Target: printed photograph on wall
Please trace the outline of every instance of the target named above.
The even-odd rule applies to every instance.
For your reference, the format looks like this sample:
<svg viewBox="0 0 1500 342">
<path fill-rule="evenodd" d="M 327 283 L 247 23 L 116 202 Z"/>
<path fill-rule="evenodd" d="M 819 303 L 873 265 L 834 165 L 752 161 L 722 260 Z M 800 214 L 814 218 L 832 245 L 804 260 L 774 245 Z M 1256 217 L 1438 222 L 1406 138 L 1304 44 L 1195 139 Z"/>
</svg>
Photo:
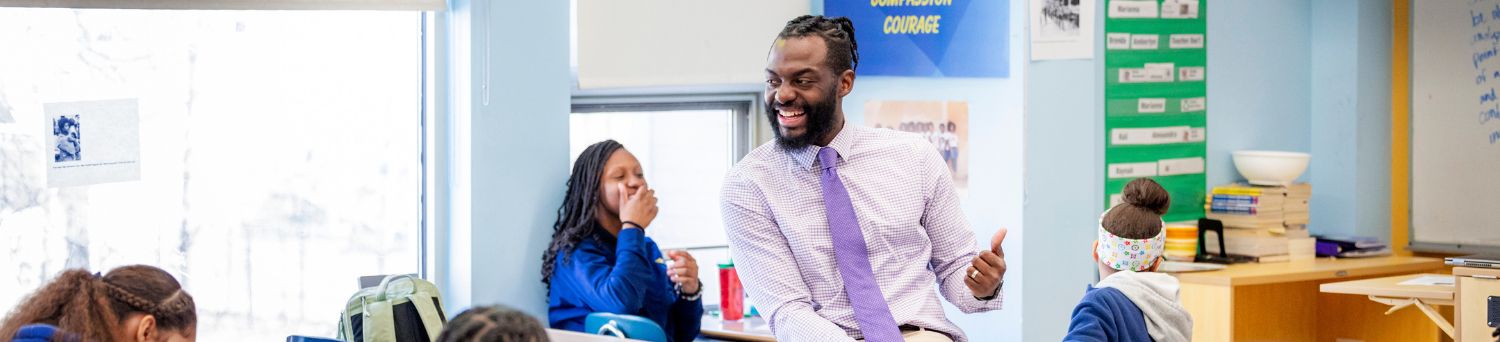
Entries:
<svg viewBox="0 0 1500 342">
<path fill-rule="evenodd" d="M 1088 59 L 1093 58 L 1093 13 L 1097 3 L 1093 0 L 1030 0 L 1029 18 L 1030 26 L 1031 60 L 1049 60 Z"/>
<path fill-rule="evenodd" d="M 67 187 L 140 180 L 140 140 L 138 103 L 135 99 L 43 103 L 45 117 L 49 118 L 50 125 L 43 123 L 41 129 L 48 129 L 47 144 L 51 146 L 52 157 L 49 162 L 47 183 L 49 187 Z"/>
<path fill-rule="evenodd" d="M 1039 10 L 1041 13 L 1039 26 L 1037 28 L 1044 39 L 1053 39 L 1067 37 L 1075 37 L 1079 35 L 1081 27 L 1081 15 L 1080 0 L 1040 0 L 1045 2 Z"/>
<path fill-rule="evenodd" d="M 65 115 L 56 117 L 52 121 L 52 132 L 56 143 L 53 148 L 54 162 L 63 162 L 78 161 L 82 160 L 81 142 L 80 133 L 80 116 L 75 114 L 71 118 Z"/>
<path fill-rule="evenodd" d="M 932 143 L 933 147 L 943 159 L 953 177 L 956 187 L 962 195 L 967 187 L 969 155 L 968 132 L 968 103 L 964 101 L 868 101 L 865 108 L 865 126 L 888 129 L 914 133 Z"/>
</svg>

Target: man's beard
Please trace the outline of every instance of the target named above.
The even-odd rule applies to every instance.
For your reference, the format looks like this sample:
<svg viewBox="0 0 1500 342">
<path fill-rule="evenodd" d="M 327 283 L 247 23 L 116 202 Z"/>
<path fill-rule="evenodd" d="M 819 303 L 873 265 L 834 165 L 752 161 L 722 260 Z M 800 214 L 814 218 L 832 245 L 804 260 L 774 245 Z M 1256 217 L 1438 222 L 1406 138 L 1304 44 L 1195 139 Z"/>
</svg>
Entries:
<svg viewBox="0 0 1500 342">
<path fill-rule="evenodd" d="M 789 150 L 802 148 L 814 144 L 832 130 L 837 120 L 835 116 L 836 106 L 836 85 L 827 89 L 824 95 L 824 101 L 810 104 L 805 102 L 800 98 L 792 103 L 783 106 L 788 107 L 801 108 L 805 116 L 803 134 L 793 137 L 786 137 L 779 122 L 779 111 L 773 103 L 774 99 L 766 104 L 766 112 L 772 128 L 777 143 L 782 147 Z"/>
</svg>

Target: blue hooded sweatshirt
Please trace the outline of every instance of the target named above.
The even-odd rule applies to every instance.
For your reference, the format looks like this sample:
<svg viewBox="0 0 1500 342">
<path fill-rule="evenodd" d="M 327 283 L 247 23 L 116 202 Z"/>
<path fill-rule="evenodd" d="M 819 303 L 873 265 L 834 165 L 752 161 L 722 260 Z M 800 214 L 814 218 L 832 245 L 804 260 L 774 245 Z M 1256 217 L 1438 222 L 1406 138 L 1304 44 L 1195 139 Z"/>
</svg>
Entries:
<svg viewBox="0 0 1500 342">
<path fill-rule="evenodd" d="M 1074 309 L 1066 341 L 1150 341 L 1167 342 L 1188 341 L 1192 335 L 1192 318 L 1179 303 L 1178 284 L 1175 278 L 1163 273 L 1119 271 L 1100 281 L 1098 288 L 1090 286 L 1083 299 Z"/>
</svg>

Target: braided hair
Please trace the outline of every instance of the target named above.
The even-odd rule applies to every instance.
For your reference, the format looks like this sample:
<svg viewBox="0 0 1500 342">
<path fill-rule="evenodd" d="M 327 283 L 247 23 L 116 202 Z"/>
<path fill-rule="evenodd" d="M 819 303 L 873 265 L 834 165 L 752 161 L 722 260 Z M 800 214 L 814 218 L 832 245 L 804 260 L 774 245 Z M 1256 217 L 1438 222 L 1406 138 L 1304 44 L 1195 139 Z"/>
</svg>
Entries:
<svg viewBox="0 0 1500 342">
<path fill-rule="evenodd" d="M 156 267 L 143 265 L 133 265 L 116 268 L 103 276 L 80 269 L 65 270 L 47 284 L 32 294 L 12 311 L 0 325 L 0 337 L 14 336 L 19 329 L 25 325 L 41 323 L 57 326 L 61 330 L 87 341 L 108 341 L 116 339 L 116 333 L 131 314 L 139 313 L 154 316 L 159 331 L 173 331 L 191 335 L 196 326 L 196 307 L 193 299 L 170 274 Z"/>
<path fill-rule="evenodd" d="M 437 340 L 439 342 L 536 342 L 548 341 L 546 330 L 537 319 L 516 310 L 504 306 L 497 305 L 477 307 L 462 312 L 447 324 Z"/>
<path fill-rule="evenodd" d="M 554 232 L 549 246 L 543 257 L 542 270 L 542 283 L 550 285 L 550 279 L 554 272 L 558 253 L 566 254 L 571 251 L 577 243 L 586 238 L 597 238 L 596 233 L 603 229 L 595 217 L 595 211 L 599 206 L 600 183 L 604 166 L 612 154 L 624 146 L 613 140 L 605 140 L 589 146 L 579 156 L 575 162 L 570 178 L 566 184 L 567 188 L 564 200 L 558 211 L 558 216 L 553 228 Z"/>
<path fill-rule="evenodd" d="M 846 70 L 855 71 L 859 63 L 859 58 L 853 24 L 851 20 L 845 17 L 835 17 L 831 18 L 822 16 L 804 15 L 788 21 L 783 29 L 778 35 L 778 39 L 796 38 L 814 36 L 823 39 L 828 49 L 825 63 L 836 75 Z"/>
</svg>

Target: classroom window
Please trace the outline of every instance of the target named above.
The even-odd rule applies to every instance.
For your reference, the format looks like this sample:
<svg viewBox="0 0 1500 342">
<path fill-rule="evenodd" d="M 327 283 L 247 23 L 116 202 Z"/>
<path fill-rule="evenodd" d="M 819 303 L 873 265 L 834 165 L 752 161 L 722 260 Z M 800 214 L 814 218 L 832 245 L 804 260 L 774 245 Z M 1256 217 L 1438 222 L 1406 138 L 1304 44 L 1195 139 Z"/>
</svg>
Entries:
<svg viewBox="0 0 1500 342">
<path fill-rule="evenodd" d="M 333 336 L 345 301 L 357 290 L 357 276 L 421 272 L 423 251 L 424 113 L 424 13 L 408 11 L 235 11 L 0 8 L 0 99 L 0 260 L 0 307 L 7 310 L 64 268 L 79 267 L 102 271 L 127 264 L 151 264 L 173 273 L 195 297 L 198 305 L 200 341 L 281 340 L 291 334 Z M 48 187 L 46 162 L 54 157 L 44 102 L 134 98 L 139 103 L 140 180 L 61 188 Z"/>
<path fill-rule="evenodd" d="M 663 248 L 695 248 L 723 246 L 727 244 L 719 208 L 719 193 L 724 175 L 745 153 L 748 147 L 750 101 L 627 104 L 575 104 L 570 120 L 570 164 L 589 145 L 607 139 L 615 139 L 639 159 L 649 185 L 657 190 L 659 213 L 647 233 Z"/>
</svg>

